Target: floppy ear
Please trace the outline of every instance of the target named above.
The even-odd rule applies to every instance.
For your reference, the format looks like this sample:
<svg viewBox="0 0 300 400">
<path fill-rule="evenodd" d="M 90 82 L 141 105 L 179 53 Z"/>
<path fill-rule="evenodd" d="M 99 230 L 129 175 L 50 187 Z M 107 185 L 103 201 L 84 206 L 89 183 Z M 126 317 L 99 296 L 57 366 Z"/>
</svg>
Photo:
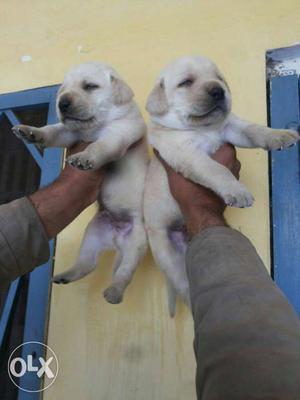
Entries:
<svg viewBox="0 0 300 400">
<path fill-rule="evenodd" d="M 165 114 L 168 110 L 168 104 L 163 81 L 161 81 L 155 86 L 148 97 L 146 105 L 146 110 L 151 114 L 157 115 L 161 115 Z"/>
<path fill-rule="evenodd" d="M 114 104 L 118 105 L 122 105 L 127 103 L 132 100 L 134 94 L 131 88 L 121 79 L 117 77 L 111 75 L 112 91 L 113 100 Z"/>
</svg>

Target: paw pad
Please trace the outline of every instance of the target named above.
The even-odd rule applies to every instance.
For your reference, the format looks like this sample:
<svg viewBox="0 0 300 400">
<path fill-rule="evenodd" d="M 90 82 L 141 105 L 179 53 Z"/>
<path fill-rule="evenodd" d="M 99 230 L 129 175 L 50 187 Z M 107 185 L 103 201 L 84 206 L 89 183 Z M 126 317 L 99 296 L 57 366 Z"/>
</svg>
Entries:
<svg viewBox="0 0 300 400">
<path fill-rule="evenodd" d="M 118 304 L 122 302 L 123 298 L 123 294 L 120 289 L 117 288 L 113 286 L 111 286 L 104 291 L 103 295 L 107 302 L 111 304 Z"/>
</svg>

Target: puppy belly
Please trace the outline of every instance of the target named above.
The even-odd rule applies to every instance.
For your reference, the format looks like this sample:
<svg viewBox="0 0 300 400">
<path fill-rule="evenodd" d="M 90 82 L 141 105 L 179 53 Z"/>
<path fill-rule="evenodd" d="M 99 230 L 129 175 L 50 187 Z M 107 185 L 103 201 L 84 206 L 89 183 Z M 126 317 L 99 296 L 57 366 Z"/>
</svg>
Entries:
<svg viewBox="0 0 300 400">
<path fill-rule="evenodd" d="M 144 212 L 146 223 L 148 226 L 161 229 L 167 229 L 176 225 L 180 225 L 179 221 L 181 221 L 182 217 L 180 209 L 170 192 L 167 175 L 165 169 L 154 155 L 151 161 L 146 180 L 144 203 Z"/>
<path fill-rule="evenodd" d="M 180 225 L 182 226 L 174 226 L 169 228 L 168 231 L 168 235 L 169 239 L 174 247 L 181 253 L 184 254 L 186 253 L 188 240 L 187 233 L 185 225 Z"/>
<path fill-rule="evenodd" d="M 100 211 L 99 217 L 100 217 L 102 221 L 112 228 L 113 232 L 116 236 L 125 238 L 125 237 L 129 236 L 132 231 L 133 227 L 133 222 L 132 218 L 129 214 L 125 213 L 121 213 L 117 214 L 110 211 L 106 209 L 107 210 Z"/>
<path fill-rule="evenodd" d="M 142 143 L 141 145 L 127 153 L 123 158 L 113 163 L 113 167 L 106 173 L 105 180 L 102 186 L 101 195 L 101 199 L 106 208 L 117 214 L 122 210 L 127 210 L 132 215 L 142 215 L 142 201 L 148 162 L 143 150 L 144 144 Z"/>
</svg>

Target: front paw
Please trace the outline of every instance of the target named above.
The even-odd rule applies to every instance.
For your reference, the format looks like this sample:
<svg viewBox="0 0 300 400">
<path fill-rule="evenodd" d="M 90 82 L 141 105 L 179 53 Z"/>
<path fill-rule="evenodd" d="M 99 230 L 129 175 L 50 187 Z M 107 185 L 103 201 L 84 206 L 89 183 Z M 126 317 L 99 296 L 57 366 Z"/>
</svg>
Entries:
<svg viewBox="0 0 300 400">
<path fill-rule="evenodd" d="M 38 128 L 33 127 L 24 125 L 17 125 L 12 128 L 13 133 L 19 138 L 24 140 L 29 143 L 33 143 L 37 144 L 42 147 L 44 147 L 45 143 L 45 141 L 42 133 L 40 129 Z"/>
<path fill-rule="evenodd" d="M 254 198 L 250 192 L 243 185 L 239 183 L 232 188 L 228 187 L 224 193 L 222 193 L 222 197 L 226 205 L 233 207 L 244 208 L 252 206 L 254 202 Z"/>
<path fill-rule="evenodd" d="M 95 164 L 90 155 L 86 152 L 81 152 L 73 155 L 67 158 L 67 162 L 68 164 L 81 170 L 90 170 L 95 168 Z"/>
<path fill-rule="evenodd" d="M 273 134 L 269 136 L 266 146 L 267 151 L 268 150 L 275 150 L 282 149 L 290 147 L 298 142 L 300 138 L 299 134 L 297 132 L 290 130 L 275 130 Z"/>
</svg>

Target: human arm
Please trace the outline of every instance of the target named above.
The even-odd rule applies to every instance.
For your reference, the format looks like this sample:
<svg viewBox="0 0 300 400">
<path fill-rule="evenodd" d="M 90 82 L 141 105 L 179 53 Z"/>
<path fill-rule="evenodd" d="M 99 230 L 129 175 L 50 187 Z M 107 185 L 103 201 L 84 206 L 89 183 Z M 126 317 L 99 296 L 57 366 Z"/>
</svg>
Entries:
<svg viewBox="0 0 300 400">
<path fill-rule="evenodd" d="M 197 362 L 197 378 L 196 382 L 198 398 L 207 400 L 218 399 L 227 400 L 262 399 L 283 400 L 293 400 L 298 398 L 300 391 L 300 325 L 298 317 L 282 293 L 272 281 L 255 249 L 248 239 L 239 232 L 227 227 L 218 226 L 205 229 L 193 238 L 189 246 L 186 258 L 187 273 L 189 280 L 193 316 L 195 323 L 195 337 L 194 346 Z"/>
<path fill-rule="evenodd" d="M 67 165 L 60 176 L 49 186 L 36 192 L 27 198 L 19 199 L 0 207 L 0 288 L 5 289 L 10 281 L 30 271 L 35 267 L 47 261 L 49 257 L 49 249 L 48 240 L 54 237 L 89 205 L 96 200 L 104 175 L 102 171 L 92 171 L 85 173 Z M 72 151 L 82 150 L 84 145 L 76 145 Z"/>
<path fill-rule="evenodd" d="M 255 249 L 246 237 L 239 232 L 228 227 L 223 215 L 225 206 L 221 199 L 207 189 L 194 184 L 176 173 L 164 163 L 168 174 L 170 189 L 181 209 L 191 239 L 186 256 L 186 264 L 189 281 L 195 332 L 194 346 L 197 363 L 197 379 L 196 383 L 198 399 L 205 400 L 267 400 L 293 400 L 298 399 L 300 391 L 300 327 L 299 320 L 285 297 L 272 281 Z M 216 160 L 229 168 L 237 176 L 239 165 L 235 157 L 235 152 L 231 146 L 226 145 L 214 155 Z"/>
<path fill-rule="evenodd" d="M 41 220 L 49 239 L 54 237 L 71 222 L 87 207 L 96 201 L 100 188 L 104 178 L 104 172 L 100 170 L 84 172 L 70 166 L 66 165 L 59 177 L 49 186 L 38 191 L 29 197 L 30 200 L 38 214 Z M 73 154 L 85 148 L 87 144 L 81 144 L 73 147 L 67 154 Z"/>
</svg>

